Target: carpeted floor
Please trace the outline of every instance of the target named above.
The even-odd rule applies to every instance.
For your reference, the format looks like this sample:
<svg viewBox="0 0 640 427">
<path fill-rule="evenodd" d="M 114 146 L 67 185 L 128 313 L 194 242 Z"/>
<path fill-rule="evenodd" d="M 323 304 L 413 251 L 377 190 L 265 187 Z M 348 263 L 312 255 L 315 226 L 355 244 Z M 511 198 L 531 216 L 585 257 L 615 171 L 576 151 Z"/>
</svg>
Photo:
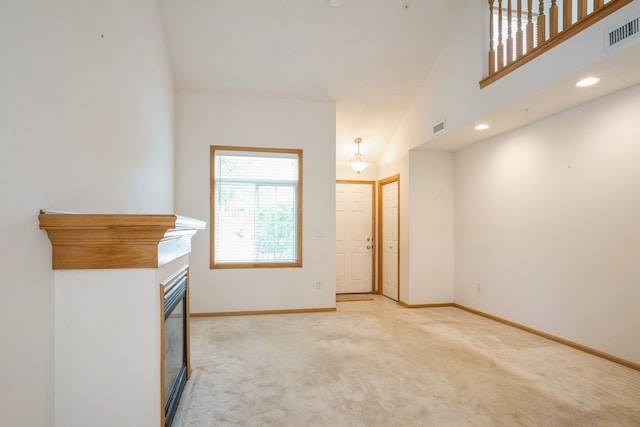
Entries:
<svg viewBox="0 0 640 427">
<path fill-rule="evenodd" d="M 174 427 L 246 426 L 640 426 L 640 372 L 604 360 L 487 319 L 454 308 L 406 309 L 383 297 L 375 296 L 373 301 L 337 303 L 338 312 L 234 317 L 196 318 L 192 320 L 192 376 L 187 385 L 174 423 Z"/>
</svg>

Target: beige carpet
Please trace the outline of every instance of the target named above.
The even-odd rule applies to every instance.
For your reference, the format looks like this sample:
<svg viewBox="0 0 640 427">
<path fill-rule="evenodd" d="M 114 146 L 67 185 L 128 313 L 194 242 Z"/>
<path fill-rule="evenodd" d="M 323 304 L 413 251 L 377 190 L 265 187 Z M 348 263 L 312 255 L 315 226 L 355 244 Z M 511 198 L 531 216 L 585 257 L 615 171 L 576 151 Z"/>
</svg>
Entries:
<svg viewBox="0 0 640 427">
<path fill-rule="evenodd" d="M 174 427 L 215 426 L 640 426 L 640 372 L 604 360 L 452 307 L 427 309 L 405 309 L 383 297 L 375 296 L 373 301 L 338 303 L 338 312 L 237 317 L 197 318 L 192 320 L 192 378 L 187 384 Z"/>
<path fill-rule="evenodd" d="M 337 294 L 336 297 L 336 302 L 342 302 L 363 301 L 369 301 L 373 300 L 373 298 L 372 294 Z"/>
</svg>

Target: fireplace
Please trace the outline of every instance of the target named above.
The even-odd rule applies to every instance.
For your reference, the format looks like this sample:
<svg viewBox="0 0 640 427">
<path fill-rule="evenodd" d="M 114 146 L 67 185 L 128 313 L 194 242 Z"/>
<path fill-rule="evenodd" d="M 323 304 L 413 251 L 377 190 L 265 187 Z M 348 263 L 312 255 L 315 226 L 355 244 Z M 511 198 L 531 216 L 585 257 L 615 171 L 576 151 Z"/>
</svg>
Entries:
<svg viewBox="0 0 640 427">
<path fill-rule="evenodd" d="M 164 298 L 164 356 L 163 367 L 165 422 L 165 426 L 171 426 L 183 390 L 189 375 L 188 369 L 188 333 L 187 272 L 185 272 L 165 287 Z"/>
<path fill-rule="evenodd" d="M 56 425 L 73 426 L 87 426 L 87 414 L 106 426 L 166 426 L 173 421 L 181 394 L 190 374 L 189 351 L 189 254 L 191 250 L 191 237 L 207 225 L 203 221 L 172 214 L 78 214 L 66 212 L 41 211 L 39 216 L 40 228 L 46 231 L 52 245 L 52 267 L 55 271 L 56 305 L 65 308 L 56 311 L 55 333 Z M 121 305 L 116 323 L 113 318 L 112 306 L 116 300 Z M 118 408 L 104 404 L 118 400 Z"/>
</svg>

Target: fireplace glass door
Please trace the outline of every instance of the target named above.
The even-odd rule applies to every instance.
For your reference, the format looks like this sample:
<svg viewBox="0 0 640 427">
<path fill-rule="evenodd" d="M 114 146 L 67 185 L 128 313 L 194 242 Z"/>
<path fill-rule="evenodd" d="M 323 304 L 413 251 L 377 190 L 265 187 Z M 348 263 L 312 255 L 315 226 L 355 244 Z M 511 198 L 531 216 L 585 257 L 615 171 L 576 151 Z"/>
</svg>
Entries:
<svg viewBox="0 0 640 427">
<path fill-rule="evenodd" d="M 165 293 L 164 369 L 165 405 L 165 425 L 170 426 L 176 411 L 181 394 L 187 379 L 186 330 L 187 319 L 186 314 L 186 276 Z"/>
</svg>

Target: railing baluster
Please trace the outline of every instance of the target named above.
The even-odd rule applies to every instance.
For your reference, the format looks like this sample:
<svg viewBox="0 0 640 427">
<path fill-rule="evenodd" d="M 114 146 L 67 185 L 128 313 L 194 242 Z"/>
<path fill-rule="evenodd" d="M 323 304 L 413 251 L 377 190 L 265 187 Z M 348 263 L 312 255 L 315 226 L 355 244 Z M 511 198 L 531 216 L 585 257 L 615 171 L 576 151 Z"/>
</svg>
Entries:
<svg viewBox="0 0 640 427">
<path fill-rule="evenodd" d="M 549 11 L 549 23 L 550 27 L 549 32 L 549 38 L 554 38 L 558 33 L 558 8 L 556 0 L 552 0 L 551 5 Z"/>
<path fill-rule="evenodd" d="M 507 14 L 508 16 L 508 28 L 506 48 L 507 52 L 507 59 L 506 63 L 509 64 L 513 62 L 513 47 L 512 24 L 513 18 L 512 0 L 508 0 Z"/>
<path fill-rule="evenodd" d="M 488 0 L 489 6 L 489 34 L 490 40 L 489 45 L 490 45 L 488 57 L 489 67 L 489 75 L 495 74 L 496 69 L 495 59 L 494 40 L 494 32 L 493 27 L 494 29 L 493 5 L 495 0 Z"/>
<path fill-rule="evenodd" d="M 572 25 L 572 21 L 573 7 L 574 0 L 563 0 L 563 30 L 565 30 L 571 26 Z"/>
<path fill-rule="evenodd" d="M 531 52 L 534 48 L 534 36 L 533 13 L 533 6 L 532 4 L 533 0 L 527 0 L 527 22 L 526 33 L 527 37 L 526 48 L 527 53 Z"/>
<path fill-rule="evenodd" d="M 516 43 L 516 59 L 521 58 L 523 53 L 523 40 L 522 17 L 522 0 L 517 0 L 518 4 L 517 5 L 517 12 L 518 18 L 517 22 Z"/>
<path fill-rule="evenodd" d="M 594 5 L 594 12 L 601 8 L 603 5 L 604 7 L 604 0 L 595 0 Z"/>
<path fill-rule="evenodd" d="M 581 21 L 583 19 L 587 16 L 587 0 L 578 0 L 578 16 L 577 21 Z"/>
<path fill-rule="evenodd" d="M 544 11 L 544 0 L 539 0 L 539 14 L 537 20 L 537 26 L 538 34 L 537 47 L 542 45 L 546 39 L 546 19 Z"/>
<path fill-rule="evenodd" d="M 502 22 L 503 21 L 502 16 L 502 0 L 498 0 L 498 35 L 497 58 L 497 70 L 503 69 L 504 65 L 504 47 L 502 37 L 502 32 L 503 34 L 502 27 L 503 27 Z"/>
</svg>

